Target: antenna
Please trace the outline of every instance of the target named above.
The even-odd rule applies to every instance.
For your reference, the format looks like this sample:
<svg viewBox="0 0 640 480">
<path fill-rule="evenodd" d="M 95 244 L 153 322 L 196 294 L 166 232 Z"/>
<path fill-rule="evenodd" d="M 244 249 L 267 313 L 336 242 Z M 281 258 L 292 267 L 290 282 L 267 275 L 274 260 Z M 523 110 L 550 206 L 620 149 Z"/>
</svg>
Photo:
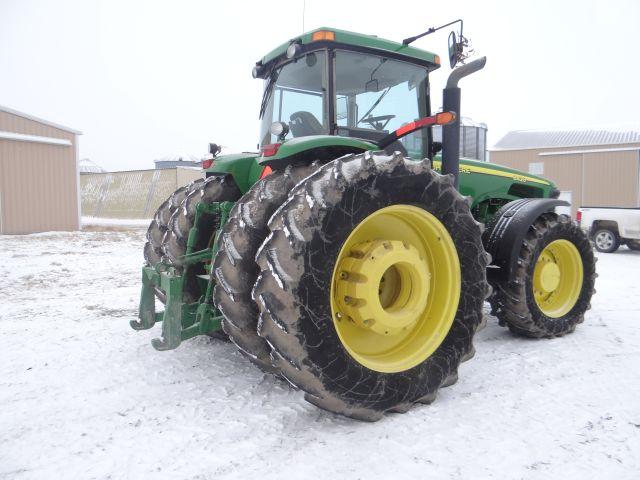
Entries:
<svg viewBox="0 0 640 480">
<path fill-rule="evenodd" d="M 306 0 L 303 0 L 302 20 L 302 33 L 306 32 L 305 31 L 305 18 L 306 4 Z"/>
</svg>

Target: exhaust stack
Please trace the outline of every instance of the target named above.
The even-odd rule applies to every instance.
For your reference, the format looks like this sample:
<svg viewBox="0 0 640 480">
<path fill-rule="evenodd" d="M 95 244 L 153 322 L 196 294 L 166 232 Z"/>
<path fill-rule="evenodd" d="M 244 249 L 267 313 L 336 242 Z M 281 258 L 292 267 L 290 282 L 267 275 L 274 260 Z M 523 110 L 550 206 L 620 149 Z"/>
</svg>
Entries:
<svg viewBox="0 0 640 480">
<path fill-rule="evenodd" d="M 442 175 L 453 174 L 455 179 L 455 187 L 458 188 L 459 182 L 459 160 L 460 138 L 460 122 L 461 90 L 458 86 L 458 82 L 463 78 L 483 68 L 486 62 L 486 57 L 480 58 L 453 70 L 448 78 L 446 86 L 443 92 L 443 111 L 453 111 L 456 115 L 455 121 L 447 125 L 443 126 L 442 139 Z"/>
</svg>

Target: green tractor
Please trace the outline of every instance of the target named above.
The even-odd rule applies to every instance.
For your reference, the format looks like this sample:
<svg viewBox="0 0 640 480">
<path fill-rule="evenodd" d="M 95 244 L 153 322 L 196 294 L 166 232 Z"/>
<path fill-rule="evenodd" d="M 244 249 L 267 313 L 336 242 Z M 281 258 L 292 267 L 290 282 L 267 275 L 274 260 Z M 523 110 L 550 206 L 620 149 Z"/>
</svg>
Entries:
<svg viewBox="0 0 640 480">
<path fill-rule="evenodd" d="M 203 334 L 230 339 L 256 367 L 284 379 L 304 392 L 307 401 L 324 409 L 358 419 L 376 421 L 386 412 L 405 412 L 415 403 L 432 403 L 439 389 L 456 382 L 460 363 L 474 356 L 473 336 L 485 323 L 483 305 L 486 299 L 500 323 L 519 335 L 546 339 L 570 333 L 582 322 L 594 290 L 595 266 L 590 242 L 570 217 L 553 213 L 556 206 L 565 205 L 551 180 L 484 162 L 460 158 L 460 79 L 484 67 L 484 57 L 453 69 L 464 56 L 465 38 L 452 32 L 449 38 L 449 58 L 452 70 L 443 93 L 443 112 L 432 114 L 429 74 L 440 66 L 439 56 L 409 45 L 437 28 L 400 42 L 325 27 L 304 34 L 279 46 L 256 63 L 252 75 L 266 82 L 259 113 L 262 123 L 259 152 L 219 155 L 220 148 L 211 144 L 211 158 L 203 163 L 207 177 L 178 190 L 159 207 L 148 229 L 138 321 L 130 322 L 134 329 L 147 329 L 162 322 L 162 336 L 151 342 L 158 351 L 176 348 L 182 341 Z M 441 129 L 442 142 L 434 141 L 434 130 Z M 155 311 L 161 301 L 164 311 Z"/>
</svg>

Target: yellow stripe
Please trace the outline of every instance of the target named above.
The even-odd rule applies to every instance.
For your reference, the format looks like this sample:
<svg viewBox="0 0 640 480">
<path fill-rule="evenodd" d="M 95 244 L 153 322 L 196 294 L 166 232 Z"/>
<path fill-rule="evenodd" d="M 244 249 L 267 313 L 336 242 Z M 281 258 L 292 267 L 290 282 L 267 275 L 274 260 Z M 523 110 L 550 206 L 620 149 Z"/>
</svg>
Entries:
<svg viewBox="0 0 640 480">
<path fill-rule="evenodd" d="M 547 181 L 521 174 L 517 174 L 489 168 L 469 165 L 460 163 L 460 173 L 477 173 L 508 178 L 524 183 L 529 182 L 537 183 L 545 185 L 550 185 L 551 183 Z M 433 166 L 435 170 L 441 170 L 441 161 L 433 161 Z"/>
</svg>

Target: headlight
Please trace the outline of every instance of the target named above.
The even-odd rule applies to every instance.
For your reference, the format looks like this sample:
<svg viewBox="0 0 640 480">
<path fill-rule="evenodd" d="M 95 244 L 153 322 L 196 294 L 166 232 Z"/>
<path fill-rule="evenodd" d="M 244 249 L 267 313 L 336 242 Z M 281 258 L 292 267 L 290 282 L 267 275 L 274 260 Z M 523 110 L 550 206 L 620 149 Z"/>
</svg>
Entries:
<svg viewBox="0 0 640 480">
<path fill-rule="evenodd" d="M 288 125 L 282 122 L 273 122 L 270 126 L 270 133 L 278 138 L 283 137 L 288 133 L 289 129 Z"/>
<path fill-rule="evenodd" d="M 253 78 L 257 78 L 261 77 L 264 72 L 264 66 L 260 63 L 262 62 L 258 62 L 253 68 L 252 70 L 252 74 Z"/>
<path fill-rule="evenodd" d="M 293 43 L 287 48 L 286 53 L 286 57 L 290 59 L 295 57 L 298 54 L 301 49 L 301 47 L 299 43 Z"/>
</svg>

